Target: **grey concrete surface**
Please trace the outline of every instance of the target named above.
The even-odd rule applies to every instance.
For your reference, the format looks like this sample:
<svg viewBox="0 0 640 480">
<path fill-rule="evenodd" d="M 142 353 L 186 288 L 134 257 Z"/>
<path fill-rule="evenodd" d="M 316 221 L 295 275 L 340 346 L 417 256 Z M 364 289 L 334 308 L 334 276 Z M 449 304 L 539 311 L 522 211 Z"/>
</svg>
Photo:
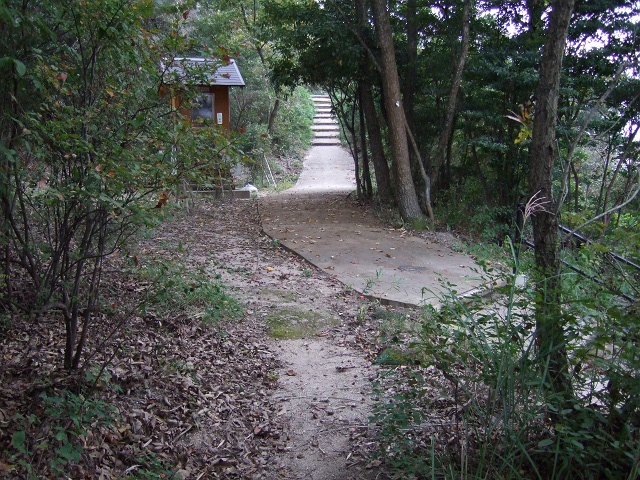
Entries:
<svg viewBox="0 0 640 480">
<path fill-rule="evenodd" d="M 302 173 L 295 187 L 284 192 L 260 197 L 260 208 L 264 232 L 320 269 L 334 276 L 342 283 L 365 295 L 387 304 L 415 306 L 426 304 L 438 305 L 444 284 L 462 294 L 469 295 L 486 287 L 474 259 L 453 250 L 435 234 L 432 241 L 413 236 L 403 229 L 393 229 L 383 224 L 370 210 L 358 205 L 347 196 L 356 189 L 352 158 L 344 148 L 333 146 L 315 146 L 308 152 Z"/>
</svg>

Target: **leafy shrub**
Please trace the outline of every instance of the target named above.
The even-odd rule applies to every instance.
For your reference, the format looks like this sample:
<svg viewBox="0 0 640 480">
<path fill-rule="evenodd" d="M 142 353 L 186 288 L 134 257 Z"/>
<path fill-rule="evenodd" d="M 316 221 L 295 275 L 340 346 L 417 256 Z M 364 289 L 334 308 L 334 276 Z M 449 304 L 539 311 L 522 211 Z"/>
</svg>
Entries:
<svg viewBox="0 0 640 480">
<path fill-rule="evenodd" d="M 515 212 L 516 206 L 488 206 L 479 181 L 468 179 L 458 188 L 452 188 L 445 192 L 441 193 L 435 208 L 436 218 L 450 227 L 462 230 L 480 238 L 484 241 L 502 243 L 506 236 L 513 236 L 515 225 Z"/>
<path fill-rule="evenodd" d="M 170 200 L 172 191 L 187 182 L 217 185 L 227 176 L 233 153 L 224 136 L 216 129 L 202 129 L 195 133 L 172 107 L 167 90 L 176 89 L 188 99 L 191 85 L 167 85 L 159 66 L 185 45 L 183 37 L 170 31 L 151 34 L 144 24 L 155 16 L 153 2 L 135 2 L 126 9 L 120 1 L 69 1 L 62 9 L 57 2 L 25 4 L 11 0 L 0 5 L 0 14 L 9 30 L 0 42 L 0 98 L 13 100 L 0 102 L 3 164 L 0 170 L 0 199 L 3 221 L 1 227 L 3 276 L 0 300 L 5 308 L 61 317 L 65 342 L 63 365 L 68 370 L 77 369 L 93 322 L 99 318 L 103 261 L 121 248 L 141 226 L 155 221 L 162 206 Z"/>
<path fill-rule="evenodd" d="M 84 453 L 83 441 L 93 430 L 112 425 L 115 420 L 115 412 L 112 406 L 101 401 L 65 390 L 53 394 L 41 393 L 32 414 L 16 418 L 14 423 L 20 426 L 12 434 L 11 451 L 8 458 L 15 463 L 10 469 L 30 479 L 43 478 L 63 478 L 69 471 L 70 465 L 79 463 Z M 43 458 L 51 458 L 48 465 L 43 462 Z M 50 455 L 52 449 L 56 454 Z"/>
</svg>

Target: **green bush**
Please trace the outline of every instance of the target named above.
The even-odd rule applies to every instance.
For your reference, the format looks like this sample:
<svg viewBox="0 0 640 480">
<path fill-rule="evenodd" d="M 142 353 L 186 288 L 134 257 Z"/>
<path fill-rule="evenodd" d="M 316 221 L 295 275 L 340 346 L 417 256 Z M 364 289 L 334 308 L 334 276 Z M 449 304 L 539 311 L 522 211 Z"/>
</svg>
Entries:
<svg viewBox="0 0 640 480">
<path fill-rule="evenodd" d="M 13 421 L 20 426 L 12 434 L 11 450 L 8 457 L 14 464 L 11 469 L 28 479 L 47 478 L 65 478 L 70 465 L 79 463 L 84 453 L 83 439 L 95 429 L 111 425 L 115 422 L 115 411 L 112 406 L 101 401 L 65 390 L 53 394 L 41 393 L 34 409 L 36 413 L 26 416 L 20 416 Z M 44 464 L 43 458 L 49 458 L 49 464 Z M 52 449 L 54 454 L 49 453 Z"/>
<path fill-rule="evenodd" d="M 484 241 L 502 243 L 507 235 L 513 235 L 515 227 L 515 214 L 516 206 L 488 206 L 479 181 L 472 179 L 468 179 L 458 188 L 452 188 L 445 192 L 440 194 L 435 209 L 435 215 L 439 222 L 444 223 L 449 227 L 461 230 L 477 237 Z"/>
</svg>

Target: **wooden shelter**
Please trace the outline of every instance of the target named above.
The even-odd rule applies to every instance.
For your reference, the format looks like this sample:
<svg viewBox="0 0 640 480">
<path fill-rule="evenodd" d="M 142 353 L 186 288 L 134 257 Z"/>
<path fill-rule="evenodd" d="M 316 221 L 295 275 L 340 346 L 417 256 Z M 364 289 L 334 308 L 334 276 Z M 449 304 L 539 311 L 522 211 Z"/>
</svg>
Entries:
<svg viewBox="0 0 640 480">
<path fill-rule="evenodd" d="M 197 57 L 175 58 L 170 66 L 166 68 L 167 77 L 181 83 L 195 85 L 200 93 L 195 100 L 195 105 L 191 108 L 183 108 L 183 98 L 174 93 L 171 99 L 172 106 L 179 111 L 188 119 L 195 124 L 205 121 L 212 122 L 227 130 L 230 130 L 230 102 L 229 89 L 236 86 L 244 87 L 245 83 L 234 58 L 229 58 L 222 62 L 216 60 Z"/>
</svg>

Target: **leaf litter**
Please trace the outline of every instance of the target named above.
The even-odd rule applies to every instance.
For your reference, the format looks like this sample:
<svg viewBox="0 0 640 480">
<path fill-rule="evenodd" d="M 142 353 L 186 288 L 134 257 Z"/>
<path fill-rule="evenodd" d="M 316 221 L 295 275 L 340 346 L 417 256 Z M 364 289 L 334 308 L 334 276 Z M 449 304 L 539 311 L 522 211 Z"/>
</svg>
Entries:
<svg viewBox="0 0 640 480">
<path fill-rule="evenodd" d="M 370 384 L 376 373 L 365 358 L 372 358 L 366 338 L 372 338 L 372 328 L 358 316 L 365 302 L 325 273 L 279 247 L 261 233 L 256 201 L 215 202 L 201 199 L 189 212 L 178 212 L 128 254 L 112 259 L 105 273 L 105 313 L 96 314 L 86 352 L 89 357 L 83 372 L 71 376 L 60 370 L 63 341 L 59 320 L 53 312 L 36 319 L 17 316 L 3 328 L 0 346 L 0 477 L 23 478 L 26 466 L 46 476 L 55 476 L 51 463 L 56 451 L 39 444 L 61 421 L 48 416 L 45 400 L 68 391 L 78 394 L 84 406 L 88 397 L 112 406 L 111 423 L 94 421 L 76 437 L 68 437 L 82 447 L 81 457 L 65 464 L 63 473 L 70 478 L 143 478 L 154 473 L 159 478 L 205 479 L 210 478 L 375 478 L 377 464 L 371 460 L 372 433 L 368 425 Z M 227 286 L 230 295 L 240 300 L 244 312 L 237 319 L 217 318 L 214 323 L 203 322 L 199 310 L 167 311 L 138 308 L 155 285 L 136 274 L 138 269 L 159 259 L 184 262 L 188 271 L 197 271 Z M 265 318 L 281 310 L 319 313 L 323 321 L 304 331 L 304 337 L 281 341 L 268 338 Z M 25 431 L 25 456 L 17 455 L 13 432 Z"/>
</svg>

